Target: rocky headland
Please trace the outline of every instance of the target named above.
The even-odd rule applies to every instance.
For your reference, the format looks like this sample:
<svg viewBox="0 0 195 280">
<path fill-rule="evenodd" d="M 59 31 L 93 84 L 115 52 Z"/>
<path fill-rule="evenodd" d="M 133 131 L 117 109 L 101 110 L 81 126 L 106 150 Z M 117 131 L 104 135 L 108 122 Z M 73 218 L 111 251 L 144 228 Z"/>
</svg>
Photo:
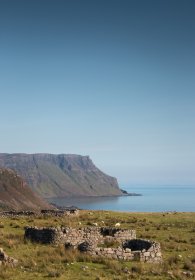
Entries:
<svg viewBox="0 0 195 280">
<path fill-rule="evenodd" d="M 45 198 L 75 196 L 119 196 L 124 194 L 119 188 L 117 179 L 106 174 L 97 168 L 89 157 L 90 156 L 84 156 L 69 154 L 61 154 L 57 155 L 53 154 L 14 154 L 0 153 L 0 167 L 9 168 L 14 170 L 21 176 L 22 176 L 32 190 L 36 192 L 41 196 Z"/>
</svg>

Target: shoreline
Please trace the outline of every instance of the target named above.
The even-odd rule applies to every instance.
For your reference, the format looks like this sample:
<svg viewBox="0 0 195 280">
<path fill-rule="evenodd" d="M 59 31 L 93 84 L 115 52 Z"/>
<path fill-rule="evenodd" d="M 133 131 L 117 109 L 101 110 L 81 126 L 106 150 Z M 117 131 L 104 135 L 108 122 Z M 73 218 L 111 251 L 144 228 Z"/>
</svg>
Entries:
<svg viewBox="0 0 195 280">
<path fill-rule="evenodd" d="M 75 196 L 69 196 L 53 197 L 44 197 L 42 198 L 46 200 L 55 199 L 66 199 L 70 198 L 70 199 L 74 198 L 78 199 L 76 198 L 102 198 L 100 197 L 104 198 L 108 197 L 109 198 L 121 197 L 134 196 L 143 196 L 142 194 L 132 193 L 126 193 L 128 194 L 116 195 L 102 195 L 98 196 L 100 195 L 88 196 L 81 195 Z"/>
</svg>

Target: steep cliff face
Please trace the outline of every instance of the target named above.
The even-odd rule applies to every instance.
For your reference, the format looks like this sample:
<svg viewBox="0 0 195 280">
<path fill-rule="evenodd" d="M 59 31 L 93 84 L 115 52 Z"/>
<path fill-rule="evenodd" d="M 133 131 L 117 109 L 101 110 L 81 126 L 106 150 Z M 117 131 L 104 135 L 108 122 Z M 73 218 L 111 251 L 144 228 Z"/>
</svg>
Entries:
<svg viewBox="0 0 195 280">
<path fill-rule="evenodd" d="M 0 169 L 0 208 L 3 209 L 24 210 L 37 210 L 45 208 L 52 208 L 48 204 L 38 197 L 27 185 L 20 176 L 19 176 L 12 170 L 1 168 Z"/>
<path fill-rule="evenodd" d="M 0 154 L 0 167 L 4 167 L 16 170 L 26 181 L 30 187 L 44 197 L 54 197 L 77 196 L 92 196 L 121 195 L 122 193 L 120 190 L 116 179 L 105 174 L 96 167 L 88 156 L 72 155 L 58 154 L 60 155 L 48 154 Z"/>
</svg>

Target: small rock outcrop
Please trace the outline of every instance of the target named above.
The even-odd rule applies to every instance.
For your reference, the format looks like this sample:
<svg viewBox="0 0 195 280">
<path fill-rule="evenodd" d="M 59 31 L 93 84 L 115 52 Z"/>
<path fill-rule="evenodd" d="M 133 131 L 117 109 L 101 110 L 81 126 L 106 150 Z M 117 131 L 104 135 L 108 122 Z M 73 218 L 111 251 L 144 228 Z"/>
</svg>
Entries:
<svg viewBox="0 0 195 280">
<path fill-rule="evenodd" d="M 79 251 L 84 252 L 90 252 L 94 250 L 95 248 L 95 244 L 93 242 L 85 241 L 81 243 L 77 246 L 77 247 Z"/>
<path fill-rule="evenodd" d="M 18 261 L 17 260 L 13 258 L 8 256 L 1 247 L 0 249 L 0 265 L 5 265 L 12 266 L 12 267 L 17 265 Z"/>
</svg>

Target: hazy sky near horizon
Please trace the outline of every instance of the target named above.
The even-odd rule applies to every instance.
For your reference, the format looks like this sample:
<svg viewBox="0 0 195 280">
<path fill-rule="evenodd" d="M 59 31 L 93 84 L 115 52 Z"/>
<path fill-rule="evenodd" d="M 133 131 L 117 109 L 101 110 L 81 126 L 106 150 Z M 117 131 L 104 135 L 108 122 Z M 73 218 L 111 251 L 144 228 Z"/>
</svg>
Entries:
<svg viewBox="0 0 195 280">
<path fill-rule="evenodd" d="M 120 184 L 195 184 L 195 0 L 189 0 L 52 0 L 0 0 L 0 152 L 18 152 L 35 153 L 39 152 L 58 153 L 69 153 L 89 155 L 99 168 L 118 178 Z"/>
</svg>

